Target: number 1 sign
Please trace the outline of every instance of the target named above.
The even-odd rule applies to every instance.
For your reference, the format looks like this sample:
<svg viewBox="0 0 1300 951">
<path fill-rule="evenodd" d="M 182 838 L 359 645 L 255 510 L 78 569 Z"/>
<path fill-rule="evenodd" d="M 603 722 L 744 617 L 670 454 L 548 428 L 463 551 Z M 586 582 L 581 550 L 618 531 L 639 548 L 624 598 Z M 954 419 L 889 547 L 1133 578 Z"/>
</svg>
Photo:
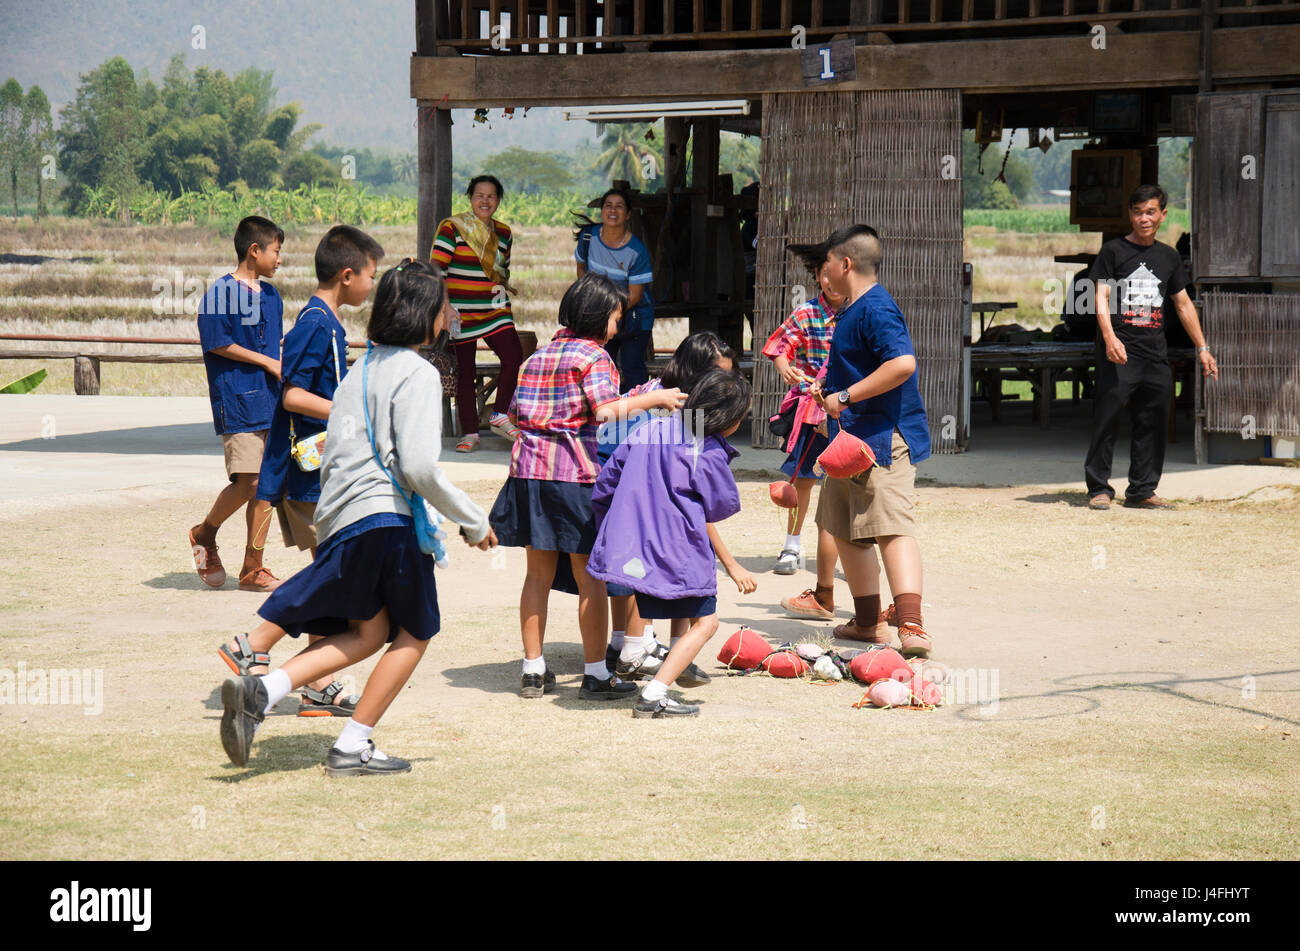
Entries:
<svg viewBox="0 0 1300 951">
<path fill-rule="evenodd" d="M 809 47 L 801 51 L 803 85 L 811 86 L 856 80 L 856 61 L 855 44 L 850 38 Z"/>
</svg>

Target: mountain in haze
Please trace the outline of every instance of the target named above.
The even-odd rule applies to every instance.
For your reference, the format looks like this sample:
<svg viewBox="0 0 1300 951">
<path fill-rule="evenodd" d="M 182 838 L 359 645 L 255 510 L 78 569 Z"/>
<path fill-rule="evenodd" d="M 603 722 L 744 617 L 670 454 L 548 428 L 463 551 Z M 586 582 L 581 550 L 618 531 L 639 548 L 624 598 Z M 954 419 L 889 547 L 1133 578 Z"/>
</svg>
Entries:
<svg viewBox="0 0 1300 951">
<path fill-rule="evenodd" d="M 0 4 L 0 82 L 13 75 L 25 88 L 39 84 L 50 99 L 55 114 L 74 97 L 81 76 L 117 54 L 158 82 L 171 56 L 182 52 L 191 70 L 204 65 L 233 74 L 249 66 L 273 70 L 280 103 L 298 99 L 304 106 L 303 122 L 321 122 L 325 127 L 316 140 L 336 145 L 414 151 L 416 146 L 416 108 L 409 96 L 409 58 L 414 48 L 414 6 L 411 0 L 370 0 L 363 4 L 339 4 L 291 0 L 225 0 L 221 2 L 167 2 L 163 0 L 47 0 L 39 5 L 6 1 Z M 474 122 L 472 110 L 453 111 L 453 150 L 460 159 L 474 161 L 513 145 L 569 154 L 580 139 L 595 137 L 594 124 L 564 121 L 558 109 L 535 109 L 507 120 L 497 108 L 490 113 L 491 128 Z M 203 48 L 193 48 L 201 36 Z"/>
</svg>

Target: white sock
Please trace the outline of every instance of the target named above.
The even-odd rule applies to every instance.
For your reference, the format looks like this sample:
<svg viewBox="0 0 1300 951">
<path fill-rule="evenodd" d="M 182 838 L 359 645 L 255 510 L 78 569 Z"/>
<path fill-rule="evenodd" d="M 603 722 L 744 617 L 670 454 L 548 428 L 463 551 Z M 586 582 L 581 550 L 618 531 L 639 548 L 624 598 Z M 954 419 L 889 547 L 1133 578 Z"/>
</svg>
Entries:
<svg viewBox="0 0 1300 951">
<path fill-rule="evenodd" d="M 625 641 L 625 630 L 616 630 L 611 633 L 610 646 L 617 650 L 621 650 Z"/>
<path fill-rule="evenodd" d="M 355 753 L 359 752 L 367 747 L 374 727 L 362 724 L 350 717 L 346 722 L 334 746 L 343 753 Z"/>
<path fill-rule="evenodd" d="M 642 690 L 641 699 L 650 702 L 655 702 L 667 696 L 668 689 L 667 685 L 657 680 L 653 680 Z"/>
<path fill-rule="evenodd" d="M 654 633 L 651 628 L 647 628 L 642 639 L 642 647 L 647 653 L 653 651 L 657 645 L 657 641 Z"/>
<path fill-rule="evenodd" d="M 646 619 L 643 633 L 644 637 L 653 639 L 655 635 L 652 621 Z"/>
<path fill-rule="evenodd" d="M 788 535 L 786 537 L 785 548 L 793 550 L 797 552 L 801 552 L 801 535 Z"/>
<path fill-rule="evenodd" d="M 640 640 L 627 640 L 620 651 L 620 660 L 629 663 L 634 662 L 645 656 L 646 652 Z"/>
<path fill-rule="evenodd" d="M 584 663 L 584 674 L 595 678 L 602 681 L 610 679 L 611 674 L 603 659 L 599 661 L 591 663 Z"/>
<path fill-rule="evenodd" d="M 524 657 L 522 674 L 544 674 L 546 670 L 546 665 L 544 656 L 539 655 L 539 657 L 531 659 Z"/>
<path fill-rule="evenodd" d="M 263 713 L 269 713 L 275 705 L 292 691 L 292 684 L 288 675 L 282 669 L 278 669 L 261 677 L 268 694 L 268 702 Z"/>
</svg>

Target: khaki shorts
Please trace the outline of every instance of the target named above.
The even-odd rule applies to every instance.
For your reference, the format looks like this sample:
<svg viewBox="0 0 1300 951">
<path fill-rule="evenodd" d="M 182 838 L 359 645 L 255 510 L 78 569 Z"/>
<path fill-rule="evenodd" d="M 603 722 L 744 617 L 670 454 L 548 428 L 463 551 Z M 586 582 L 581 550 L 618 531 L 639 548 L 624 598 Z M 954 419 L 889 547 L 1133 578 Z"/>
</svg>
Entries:
<svg viewBox="0 0 1300 951">
<path fill-rule="evenodd" d="M 903 438 L 896 430 L 892 438 L 892 465 L 887 469 L 877 465 L 859 475 L 846 479 L 826 478 L 820 492 L 815 519 L 818 526 L 836 538 L 847 540 L 862 547 L 869 547 L 880 536 L 914 536 L 914 498 L 915 468 L 910 459 L 910 452 Z"/>
<path fill-rule="evenodd" d="M 233 483 L 237 474 L 259 474 L 269 430 L 260 431 L 229 434 L 222 434 L 223 449 L 227 474 Z"/>
<path fill-rule="evenodd" d="M 284 542 L 286 548 L 296 547 L 301 550 L 311 550 L 317 547 L 317 534 L 313 519 L 317 503 L 306 501 L 296 501 L 285 498 L 275 505 Z"/>
</svg>

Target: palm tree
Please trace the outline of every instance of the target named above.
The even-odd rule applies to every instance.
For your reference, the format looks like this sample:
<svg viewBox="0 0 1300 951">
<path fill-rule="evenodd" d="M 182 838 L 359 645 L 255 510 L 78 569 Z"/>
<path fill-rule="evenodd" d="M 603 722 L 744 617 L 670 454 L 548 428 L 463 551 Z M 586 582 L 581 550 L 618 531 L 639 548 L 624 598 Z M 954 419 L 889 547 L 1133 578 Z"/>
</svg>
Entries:
<svg viewBox="0 0 1300 951">
<path fill-rule="evenodd" d="M 593 168 L 608 180 L 626 180 L 640 187 L 644 187 L 650 179 L 657 177 L 663 166 L 662 155 L 644 138 L 650 126 L 646 124 L 618 123 L 610 126 L 601 141 L 603 150 L 594 163 Z M 643 158 L 650 156 L 652 173 L 648 178 L 643 172 Z"/>
</svg>

